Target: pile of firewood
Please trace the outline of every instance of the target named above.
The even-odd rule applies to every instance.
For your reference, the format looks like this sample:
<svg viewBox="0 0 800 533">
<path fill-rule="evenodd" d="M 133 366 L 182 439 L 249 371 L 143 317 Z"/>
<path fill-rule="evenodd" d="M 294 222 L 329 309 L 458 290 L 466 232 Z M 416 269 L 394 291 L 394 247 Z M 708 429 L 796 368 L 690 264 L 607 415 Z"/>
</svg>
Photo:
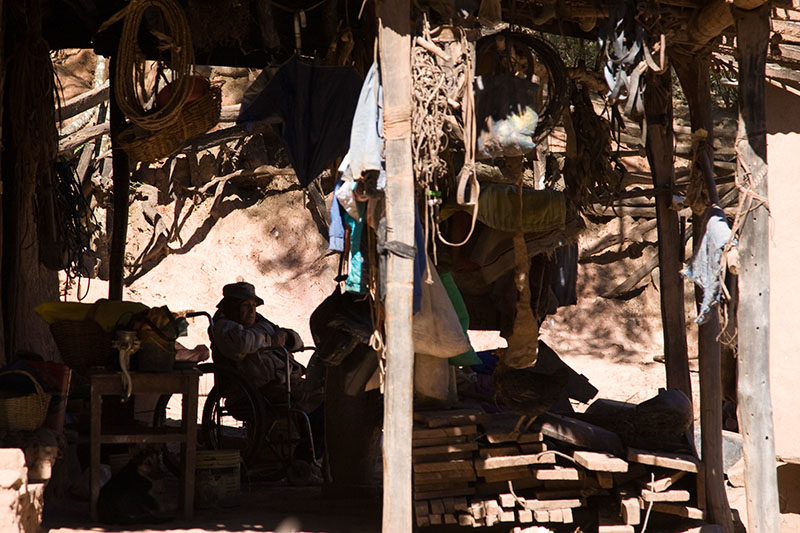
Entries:
<svg viewBox="0 0 800 533">
<path fill-rule="evenodd" d="M 477 527 L 508 523 L 510 531 L 517 525 L 517 532 L 538 524 L 553 527 L 562 524 L 597 524 L 598 531 L 605 533 L 631 532 L 650 514 L 675 515 L 693 522 L 690 526 L 699 527 L 704 517 L 704 489 L 699 460 L 692 456 L 625 448 L 616 434 L 576 419 L 547 413 L 540 417 L 534 427 L 525 432 L 514 431 L 514 419 L 503 414 L 491 415 L 475 410 L 416 412 L 413 439 L 414 500 L 416 524 L 420 527 L 446 524 Z"/>
</svg>

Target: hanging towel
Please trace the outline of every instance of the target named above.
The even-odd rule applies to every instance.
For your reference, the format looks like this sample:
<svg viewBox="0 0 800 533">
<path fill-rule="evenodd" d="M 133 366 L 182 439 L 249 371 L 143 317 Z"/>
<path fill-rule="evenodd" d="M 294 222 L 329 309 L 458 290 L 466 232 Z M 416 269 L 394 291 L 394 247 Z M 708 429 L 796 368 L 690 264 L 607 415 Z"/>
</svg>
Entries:
<svg viewBox="0 0 800 533">
<path fill-rule="evenodd" d="M 364 80 L 352 120 L 352 128 L 350 132 L 350 148 L 339 169 L 345 181 L 359 180 L 366 172 L 379 172 L 378 189 L 383 189 L 385 185 L 385 172 L 383 154 L 384 143 L 383 134 L 383 128 L 382 87 L 380 81 L 380 71 L 377 63 L 373 63 Z"/>
</svg>

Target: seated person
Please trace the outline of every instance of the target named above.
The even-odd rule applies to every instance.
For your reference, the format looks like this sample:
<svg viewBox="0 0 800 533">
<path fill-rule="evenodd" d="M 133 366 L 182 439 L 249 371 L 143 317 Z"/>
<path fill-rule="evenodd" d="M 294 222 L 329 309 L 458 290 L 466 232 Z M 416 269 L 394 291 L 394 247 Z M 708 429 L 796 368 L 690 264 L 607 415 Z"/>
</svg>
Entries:
<svg viewBox="0 0 800 533">
<path fill-rule="evenodd" d="M 256 295 L 253 284 L 245 282 L 238 282 L 223 286 L 223 298 L 217 305 L 210 334 L 217 363 L 230 364 L 246 376 L 272 403 L 286 403 L 286 352 L 275 348 L 285 348 L 290 351 L 303 347 L 303 343 L 298 333 L 290 329 L 280 328 L 255 311 L 264 301 Z M 303 368 L 290 354 L 289 359 L 290 368 L 288 374 L 292 384 L 292 405 L 310 414 L 322 404 L 322 391 L 303 377 Z"/>
</svg>

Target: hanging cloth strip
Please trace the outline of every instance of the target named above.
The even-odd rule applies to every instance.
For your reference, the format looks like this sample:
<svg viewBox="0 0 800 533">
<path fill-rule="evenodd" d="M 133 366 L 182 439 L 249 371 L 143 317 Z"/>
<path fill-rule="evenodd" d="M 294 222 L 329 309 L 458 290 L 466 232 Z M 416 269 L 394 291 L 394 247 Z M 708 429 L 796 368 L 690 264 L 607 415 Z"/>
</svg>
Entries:
<svg viewBox="0 0 800 533">
<path fill-rule="evenodd" d="M 284 142 L 293 168 L 301 185 L 305 186 L 314 179 L 336 159 L 347 152 L 350 130 L 362 80 L 352 67 L 338 67 L 316 66 L 300 60 L 296 56 L 285 62 L 271 80 L 266 68 L 245 92 L 236 124 L 246 124 L 262 120 L 280 125 L 277 129 Z"/>
<path fill-rule="evenodd" d="M 503 356 L 505 363 L 512 368 L 525 368 L 535 365 L 538 355 L 538 343 L 539 323 L 531 307 L 531 293 L 529 276 L 530 272 L 530 258 L 528 254 L 522 223 L 522 157 L 508 158 L 507 163 L 517 178 L 517 186 L 519 194 L 518 226 L 513 238 L 515 265 L 514 279 L 518 294 L 513 330 L 512 334 L 507 339 L 508 345 Z"/>
<path fill-rule="evenodd" d="M 708 208 L 704 216 L 706 220 L 706 225 L 700 245 L 682 273 L 703 289 L 703 298 L 696 321 L 699 325 L 707 321 L 714 306 L 720 304 L 724 277 L 723 251 L 731 236 L 731 231 L 724 212 L 717 206 Z"/>
</svg>

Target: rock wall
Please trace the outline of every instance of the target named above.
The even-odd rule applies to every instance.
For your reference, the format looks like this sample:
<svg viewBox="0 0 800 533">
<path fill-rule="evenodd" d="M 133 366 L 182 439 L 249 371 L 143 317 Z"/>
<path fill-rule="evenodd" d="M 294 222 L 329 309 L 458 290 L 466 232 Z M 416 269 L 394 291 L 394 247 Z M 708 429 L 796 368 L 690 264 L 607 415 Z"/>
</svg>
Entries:
<svg viewBox="0 0 800 533">
<path fill-rule="evenodd" d="M 0 531 L 7 533 L 39 533 L 44 503 L 44 492 L 46 481 L 30 481 L 25 455 L 21 449 L 15 448 L 1 448 L 0 453 Z"/>
</svg>

